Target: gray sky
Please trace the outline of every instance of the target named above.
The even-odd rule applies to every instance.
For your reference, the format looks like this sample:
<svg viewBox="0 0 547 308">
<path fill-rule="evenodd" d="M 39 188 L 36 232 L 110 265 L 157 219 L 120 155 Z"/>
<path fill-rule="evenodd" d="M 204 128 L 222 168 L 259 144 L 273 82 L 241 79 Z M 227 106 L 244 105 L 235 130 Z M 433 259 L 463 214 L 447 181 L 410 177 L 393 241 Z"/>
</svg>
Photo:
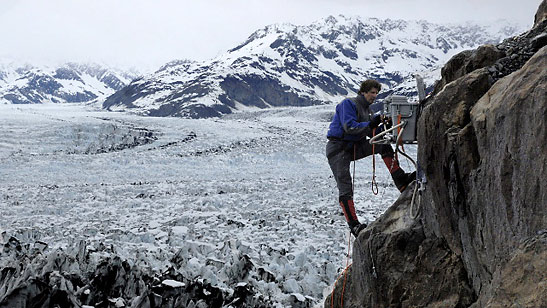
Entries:
<svg viewBox="0 0 547 308">
<path fill-rule="evenodd" d="M 185 58 L 199 60 L 211 58 L 245 40 L 252 32 L 269 24 L 287 22 L 299 25 L 307 24 L 328 16 L 341 14 L 394 19 L 423 19 L 434 22 L 487 21 L 501 18 L 531 26 L 533 22 L 534 14 L 542 0 L 326 0 L 108 0 L 0 0 L 0 60 L 14 60 L 35 63 L 52 63 L 64 61 L 91 61 L 126 67 L 134 66 L 152 70 L 171 60 Z"/>
</svg>

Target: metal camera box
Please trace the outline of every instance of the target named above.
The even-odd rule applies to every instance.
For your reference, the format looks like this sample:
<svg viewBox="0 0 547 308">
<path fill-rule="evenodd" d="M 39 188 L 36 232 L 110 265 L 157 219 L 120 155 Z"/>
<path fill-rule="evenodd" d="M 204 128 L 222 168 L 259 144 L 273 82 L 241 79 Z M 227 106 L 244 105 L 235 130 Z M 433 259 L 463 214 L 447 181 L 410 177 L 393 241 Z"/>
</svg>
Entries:
<svg viewBox="0 0 547 308">
<path fill-rule="evenodd" d="M 391 95 L 385 99 L 384 106 L 384 114 L 391 117 L 394 126 L 403 121 L 406 123 L 401 138 L 403 143 L 412 143 L 416 141 L 416 131 L 419 107 L 419 103 L 409 103 L 405 96 Z M 398 132 L 396 129 L 393 133 L 395 139 L 397 138 Z"/>
</svg>

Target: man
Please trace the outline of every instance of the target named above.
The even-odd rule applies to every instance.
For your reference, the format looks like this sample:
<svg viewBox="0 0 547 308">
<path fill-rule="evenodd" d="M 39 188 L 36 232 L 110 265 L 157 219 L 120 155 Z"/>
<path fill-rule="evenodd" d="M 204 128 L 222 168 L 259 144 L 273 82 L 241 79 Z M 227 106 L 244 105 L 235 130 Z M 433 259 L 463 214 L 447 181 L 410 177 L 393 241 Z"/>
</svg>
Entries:
<svg viewBox="0 0 547 308">
<path fill-rule="evenodd" d="M 350 173 L 350 162 L 372 155 L 372 146 L 366 138 L 372 136 L 373 131 L 381 122 L 381 115 L 374 116 L 369 107 L 375 100 L 381 88 L 381 84 L 374 80 L 366 80 L 361 85 L 357 97 L 345 99 L 336 106 L 336 112 L 329 127 L 327 135 L 328 141 L 326 148 L 326 154 L 339 191 L 339 202 L 352 233 L 355 237 L 368 225 L 360 223 L 356 215 L 353 197 L 352 179 Z M 374 154 L 379 153 L 388 169 L 397 188 L 402 192 L 415 178 L 415 171 L 411 174 L 404 172 L 395 158 L 393 149 L 390 144 L 374 146 Z"/>
</svg>

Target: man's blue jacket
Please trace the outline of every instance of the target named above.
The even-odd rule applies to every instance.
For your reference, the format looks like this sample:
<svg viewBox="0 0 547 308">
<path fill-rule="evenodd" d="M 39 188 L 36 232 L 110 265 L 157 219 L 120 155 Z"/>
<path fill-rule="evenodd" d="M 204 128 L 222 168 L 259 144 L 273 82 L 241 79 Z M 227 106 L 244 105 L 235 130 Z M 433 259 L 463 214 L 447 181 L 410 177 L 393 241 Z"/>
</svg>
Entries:
<svg viewBox="0 0 547 308">
<path fill-rule="evenodd" d="M 337 105 L 335 114 L 330 124 L 327 136 L 330 139 L 336 139 L 348 141 L 357 141 L 364 138 L 370 134 L 371 130 L 369 127 L 369 123 L 372 119 L 373 113 L 370 108 L 370 104 L 363 95 L 359 94 L 356 98 L 347 98 Z"/>
</svg>

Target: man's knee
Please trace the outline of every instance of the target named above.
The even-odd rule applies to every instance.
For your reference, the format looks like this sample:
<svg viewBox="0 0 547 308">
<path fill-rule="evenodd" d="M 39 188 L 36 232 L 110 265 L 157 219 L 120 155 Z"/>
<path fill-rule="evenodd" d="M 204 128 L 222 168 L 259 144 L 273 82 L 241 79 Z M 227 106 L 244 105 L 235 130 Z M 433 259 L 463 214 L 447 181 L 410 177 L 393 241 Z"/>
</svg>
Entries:
<svg viewBox="0 0 547 308">
<path fill-rule="evenodd" d="M 351 177 L 348 175 L 340 176 L 336 176 L 335 174 L 335 180 L 336 178 L 337 185 L 339 192 L 339 196 L 346 196 L 351 198 L 353 195 L 353 191 Z"/>
</svg>

